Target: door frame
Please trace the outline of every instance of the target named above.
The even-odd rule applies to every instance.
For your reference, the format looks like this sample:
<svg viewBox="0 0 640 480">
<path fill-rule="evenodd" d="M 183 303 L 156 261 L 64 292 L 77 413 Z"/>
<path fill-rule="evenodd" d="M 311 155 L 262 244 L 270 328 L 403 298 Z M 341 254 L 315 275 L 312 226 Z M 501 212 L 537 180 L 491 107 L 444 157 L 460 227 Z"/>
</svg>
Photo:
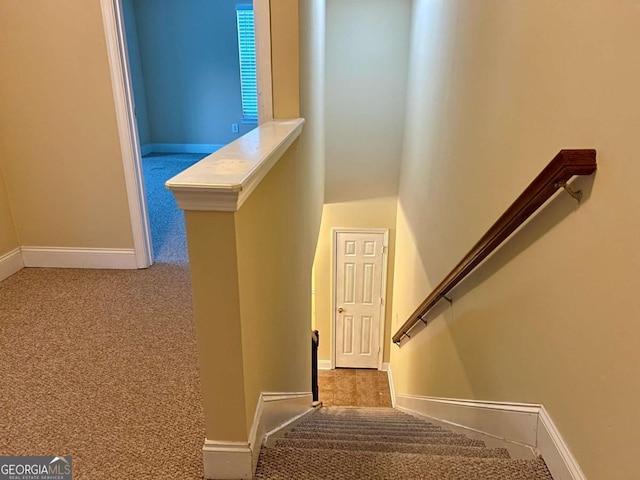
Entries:
<svg viewBox="0 0 640 480">
<path fill-rule="evenodd" d="M 122 0 L 100 0 L 113 92 L 116 117 L 119 136 L 135 253 L 137 268 L 148 268 L 153 262 L 153 256 L 150 229 L 143 180 L 139 139 L 135 114 L 130 66 L 127 54 L 126 41 L 122 8 Z"/>
<path fill-rule="evenodd" d="M 153 255 L 150 228 L 142 172 L 142 164 L 134 103 L 131 75 L 127 49 L 122 0 L 100 0 L 113 93 L 116 118 L 121 150 L 136 262 L 137 268 L 148 268 L 153 262 Z M 259 111 L 259 124 L 273 119 L 271 56 L 270 0 L 253 0 L 255 20 L 255 32 Z"/>
<path fill-rule="evenodd" d="M 337 282 L 337 237 L 339 233 L 364 233 L 383 234 L 382 272 L 381 287 L 381 293 L 382 301 L 379 307 L 379 324 L 380 331 L 378 361 L 378 370 L 383 370 L 383 358 L 385 342 L 385 336 L 387 293 L 388 258 L 389 246 L 389 228 L 357 228 L 335 227 L 331 229 L 332 235 L 332 242 L 331 261 L 332 265 L 331 286 L 331 306 L 332 310 L 331 317 L 331 370 L 336 368 L 336 347 L 337 301 L 335 289 Z"/>
</svg>

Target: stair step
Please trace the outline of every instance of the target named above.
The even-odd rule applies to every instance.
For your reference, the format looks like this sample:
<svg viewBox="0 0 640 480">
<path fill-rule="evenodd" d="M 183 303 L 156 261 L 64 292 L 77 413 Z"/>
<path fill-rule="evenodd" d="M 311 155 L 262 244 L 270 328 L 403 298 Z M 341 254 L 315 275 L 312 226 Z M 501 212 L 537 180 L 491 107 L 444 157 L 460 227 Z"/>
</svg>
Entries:
<svg viewBox="0 0 640 480">
<path fill-rule="evenodd" d="M 298 425 L 318 425 L 335 426 L 337 427 L 349 425 L 366 427 L 369 426 L 381 426 L 403 428 L 407 427 L 409 421 L 370 421 L 356 420 L 358 421 L 342 420 L 314 419 L 305 420 Z M 411 426 L 428 429 L 443 429 L 443 427 L 431 423 L 418 421 L 416 422 L 411 422 Z M 312 415 L 314 418 L 316 415 Z"/>
<path fill-rule="evenodd" d="M 357 480 L 365 478 L 369 480 L 395 479 L 430 480 L 508 480 L 553 480 L 541 458 L 535 460 L 493 459 L 462 457 L 455 457 L 392 452 L 342 451 L 338 450 L 285 448 L 262 448 L 255 478 L 259 480 Z"/>
<path fill-rule="evenodd" d="M 400 421 L 413 418 L 412 416 L 401 412 L 396 412 L 396 413 L 387 411 L 385 412 L 369 412 L 337 411 L 332 411 L 323 413 L 319 412 L 316 414 L 321 417 L 338 419 L 343 418 L 370 420 L 375 419 L 384 419 Z M 335 407 L 323 407 L 326 408 L 337 408 Z"/>
<path fill-rule="evenodd" d="M 332 427 L 299 425 L 292 430 L 296 432 L 345 434 L 362 435 L 380 435 L 391 436 L 395 435 L 402 436 L 421 436 L 425 437 L 434 436 L 456 437 L 465 438 L 465 435 L 442 429 L 437 430 L 431 429 L 417 429 L 410 427 L 403 429 L 393 428 L 393 429 L 377 426 L 373 426 L 368 428 L 344 427 L 336 428 Z"/>
<path fill-rule="evenodd" d="M 336 416 L 343 415 L 349 415 L 355 417 L 371 418 L 374 417 L 394 417 L 398 418 L 403 417 L 410 417 L 409 414 L 387 407 L 363 407 L 332 406 L 328 407 L 324 407 L 318 414 L 327 416 L 332 415 Z"/>
<path fill-rule="evenodd" d="M 332 425 L 303 423 L 297 426 L 296 425 L 296 430 L 307 430 L 322 431 L 343 432 L 348 433 L 352 431 L 364 432 L 376 431 L 394 433 L 405 433 L 412 432 L 429 434 L 432 433 L 451 432 L 443 428 L 428 428 L 412 425 L 407 425 L 403 428 L 398 426 L 390 426 L 384 423 L 381 423 L 369 425 L 354 425 L 349 423 L 342 425 Z"/>
<path fill-rule="evenodd" d="M 471 446 L 470 447 L 454 445 L 399 443 L 391 444 L 374 440 L 355 442 L 351 441 L 308 439 L 284 438 L 276 440 L 275 448 L 324 449 L 350 451 L 356 450 L 360 451 L 416 453 L 430 455 L 455 456 L 481 458 L 499 458 L 510 459 L 509 451 L 503 448 L 487 448 Z"/>
<path fill-rule="evenodd" d="M 377 435 L 373 434 L 372 435 L 328 432 L 306 431 L 298 431 L 295 429 L 285 434 L 285 438 L 315 439 L 328 440 L 343 440 L 359 442 L 360 441 L 368 441 L 375 437 L 380 442 L 401 443 L 436 444 L 472 446 L 485 447 L 484 441 L 470 439 L 462 435 L 445 432 L 447 435 L 410 436 L 397 434 L 391 435 L 382 433 Z"/>
</svg>

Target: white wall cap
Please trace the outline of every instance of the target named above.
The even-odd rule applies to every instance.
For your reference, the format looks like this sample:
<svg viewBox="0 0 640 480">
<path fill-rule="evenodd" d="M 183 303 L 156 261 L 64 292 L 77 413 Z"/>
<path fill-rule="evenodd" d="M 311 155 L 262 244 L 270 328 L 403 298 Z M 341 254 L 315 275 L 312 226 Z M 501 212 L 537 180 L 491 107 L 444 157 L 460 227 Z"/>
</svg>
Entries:
<svg viewBox="0 0 640 480">
<path fill-rule="evenodd" d="M 252 192 L 293 142 L 301 134 L 304 118 L 288 120 L 276 120 L 265 123 L 193 165 L 166 182 L 165 186 L 173 192 L 180 209 L 187 210 L 222 211 L 237 211 Z"/>
</svg>

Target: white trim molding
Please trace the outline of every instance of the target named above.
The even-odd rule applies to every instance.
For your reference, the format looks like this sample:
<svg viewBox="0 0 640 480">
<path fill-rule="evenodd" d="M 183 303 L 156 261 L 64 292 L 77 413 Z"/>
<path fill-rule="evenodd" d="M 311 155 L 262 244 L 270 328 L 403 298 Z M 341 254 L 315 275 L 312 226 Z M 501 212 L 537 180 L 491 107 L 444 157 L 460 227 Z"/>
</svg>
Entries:
<svg viewBox="0 0 640 480">
<path fill-rule="evenodd" d="M 294 422 L 315 411 L 311 392 L 262 392 L 257 403 L 253 421 L 249 435 L 248 442 L 232 442 L 205 440 L 203 450 L 204 473 L 206 479 L 251 479 L 256 468 L 260 450 L 267 438 L 286 428 Z"/>
<path fill-rule="evenodd" d="M 3 255 L 0 255 L 0 282 L 22 269 L 25 265 L 24 266 L 23 256 L 20 248 L 17 248 Z"/>
<path fill-rule="evenodd" d="M 98 269 L 135 269 L 139 268 L 135 249 L 105 249 L 81 248 L 35 247 L 22 247 L 21 250 L 25 267 L 75 268 Z"/>
<path fill-rule="evenodd" d="M 281 120 L 268 122 L 251 131 L 180 173 L 166 182 L 166 187 L 173 192 L 179 208 L 188 210 L 236 212 L 252 192 L 301 133 L 304 119 L 300 118 L 291 120 Z"/>
<path fill-rule="evenodd" d="M 144 194 L 144 188 L 141 170 L 140 150 L 134 106 L 131 78 L 127 53 L 121 0 L 100 0 L 112 85 L 115 109 L 125 180 L 137 268 L 146 268 L 152 264 L 152 252 L 149 222 Z"/>
<path fill-rule="evenodd" d="M 531 447 L 543 457 L 554 480 L 587 480 L 545 408 L 538 404 L 509 403 L 454 399 L 396 394 L 395 407 L 403 411 L 428 417 L 496 437 L 508 441 L 523 444 Z"/>
<path fill-rule="evenodd" d="M 393 408 L 396 408 L 396 401 L 395 390 L 393 380 L 392 370 L 391 365 L 389 362 L 384 362 L 381 370 L 387 372 L 390 394 Z"/>
<path fill-rule="evenodd" d="M 554 480 L 586 480 L 586 476 L 582 471 L 577 461 L 562 438 L 559 432 L 547 411 L 545 407 L 541 405 L 539 411 L 538 420 L 537 449 L 539 453 L 544 459 L 547 466 L 553 476 Z"/>
<path fill-rule="evenodd" d="M 331 360 L 318 360 L 318 370 L 332 370 L 332 367 Z"/>
<path fill-rule="evenodd" d="M 222 442 L 205 439 L 203 449 L 204 479 L 237 480 L 249 480 L 253 478 L 252 456 L 250 447 L 248 442 Z"/>
<path fill-rule="evenodd" d="M 311 392 L 286 393 L 269 393 L 263 392 L 260 396 L 256 409 L 252 426 L 249 436 L 249 441 L 253 455 L 253 469 L 256 469 L 260 449 L 270 436 L 277 434 L 281 430 L 286 429 L 289 425 L 314 411 L 313 402 L 313 396 Z"/>
</svg>

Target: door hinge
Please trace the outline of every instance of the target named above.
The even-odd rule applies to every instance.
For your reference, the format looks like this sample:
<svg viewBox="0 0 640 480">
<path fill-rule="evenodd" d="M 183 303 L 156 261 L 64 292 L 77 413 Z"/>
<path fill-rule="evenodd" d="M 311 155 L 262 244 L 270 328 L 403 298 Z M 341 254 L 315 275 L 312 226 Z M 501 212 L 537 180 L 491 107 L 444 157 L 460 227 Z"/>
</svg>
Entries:
<svg viewBox="0 0 640 480">
<path fill-rule="evenodd" d="M 380 305 L 384 305 L 384 301 L 383 297 L 380 297 Z"/>
<path fill-rule="evenodd" d="M 388 248 L 387 246 L 383 246 L 382 249 L 382 253 L 385 254 L 388 252 Z"/>
</svg>

